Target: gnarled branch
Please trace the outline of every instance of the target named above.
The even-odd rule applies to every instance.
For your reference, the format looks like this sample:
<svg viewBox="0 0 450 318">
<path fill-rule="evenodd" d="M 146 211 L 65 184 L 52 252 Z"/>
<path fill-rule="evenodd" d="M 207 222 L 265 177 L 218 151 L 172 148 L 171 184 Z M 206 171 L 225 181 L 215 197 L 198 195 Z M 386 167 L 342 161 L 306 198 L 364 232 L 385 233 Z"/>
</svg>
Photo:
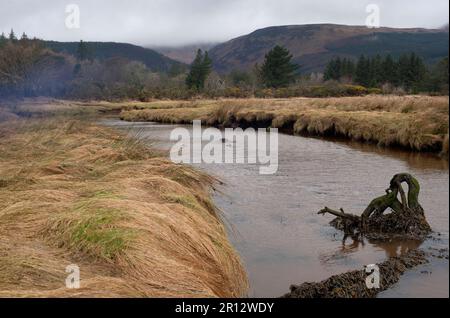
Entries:
<svg viewBox="0 0 450 318">
<path fill-rule="evenodd" d="M 419 182 L 411 175 L 407 173 L 401 173 L 394 176 L 390 182 L 390 187 L 386 190 L 386 194 L 372 200 L 360 216 L 347 213 L 342 209 L 338 211 L 326 207 L 318 212 L 318 214 L 330 214 L 336 216 L 336 219 L 332 221 L 332 225 L 345 231 L 347 235 L 349 230 L 352 232 L 357 231 L 361 233 L 381 232 L 386 233 L 411 234 L 407 232 L 414 232 L 414 235 L 423 236 L 432 230 L 426 220 L 421 206 L 418 199 L 420 188 Z M 406 194 L 401 183 L 407 183 L 408 187 L 408 194 Z M 383 214 L 388 208 L 394 213 L 388 214 Z M 400 193 L 400 200 L 397 198 Z"/>
</svg>

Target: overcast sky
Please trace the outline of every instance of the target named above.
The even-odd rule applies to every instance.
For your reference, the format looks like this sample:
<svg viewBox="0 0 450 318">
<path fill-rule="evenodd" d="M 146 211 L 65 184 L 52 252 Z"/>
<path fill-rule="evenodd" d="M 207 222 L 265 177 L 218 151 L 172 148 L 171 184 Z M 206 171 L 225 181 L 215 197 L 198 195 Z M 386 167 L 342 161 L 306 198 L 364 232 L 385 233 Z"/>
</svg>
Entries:
<svg viewBox="0 0 450 318">
<path fill-rule="evenodd" d="M 395 27 L 417 27 L 436 28 L 448 23 L 449 0 L 290 0 L 66 0 L 0 0 L 0 31 L 8 32 L 12 28 L 18 33 L 26 32 L 30 36 L 35 36 L 40 38 L 67 41 L 89 40 L 126 42 L 149 46 L 154 45 L 179 45 L 206 42 L 220 42 L 249 33 L 259 28 L 275 25 L 318 23 L 334 23 L 356 25 L 364 25 L 367 16 L 366 7 L 370 3 L 379 4 L 381 25 Z M 68 15 L 65 11 L 68 4 L 77 4 L 80 11 L 80 28 L 67 28 L 65 22 Z"/>
</svg>

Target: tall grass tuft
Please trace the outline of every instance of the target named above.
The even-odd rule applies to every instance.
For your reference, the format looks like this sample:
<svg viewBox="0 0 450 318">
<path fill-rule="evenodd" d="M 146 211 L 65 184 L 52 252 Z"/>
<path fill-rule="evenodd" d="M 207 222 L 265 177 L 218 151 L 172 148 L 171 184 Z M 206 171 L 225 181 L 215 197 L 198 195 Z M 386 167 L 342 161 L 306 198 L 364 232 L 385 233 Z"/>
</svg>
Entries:
<svg viewBox="0 0 450 318">
<path fill-rule="evenodd" d="M 131 135 L 122 134 L 83 119 L 62 115 L 44 119 L 26 119 L 0 123 L 0 297 L 240 297 L 246 295 L 248 287 L 246 275 L 238 256 L 228 240 L 224 225 L 210 199 L 209 190 L 215 180 L 189 167 L 174 164 Z M 66 289 L 66 265 L 77 264 L 81 272 L 81 289 Z"/>
</svg>

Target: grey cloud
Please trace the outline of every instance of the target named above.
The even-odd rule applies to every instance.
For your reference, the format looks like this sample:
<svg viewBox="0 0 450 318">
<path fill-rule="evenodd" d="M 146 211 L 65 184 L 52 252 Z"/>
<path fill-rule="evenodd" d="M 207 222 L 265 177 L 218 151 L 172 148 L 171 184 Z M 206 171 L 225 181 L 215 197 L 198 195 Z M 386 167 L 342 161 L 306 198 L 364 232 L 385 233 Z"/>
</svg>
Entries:
<svg viewBox="0 0 450 318">
<path fill-rule="evenodd" d="M 203 42 L 220 42 L 251 32 L 256 29 L 273 25 L 316 23 L 335 23 L 355 25 L 363 25 L 366 18 L 365 6 L 370 3 L 379 4 L 381 11 L 381 24 L 385 26 L 400 27 L 418 27 L 435 28 L 447 23 L 449 4 L 448 0 L 430 0 L 424 1 L 398 0 L 394 1 L 382 0 L 263 0 L 111 0 L 48 0 L 44 1 L 26 0 L 0 0 L 0 31 L 8 32 L 13 27 L 18 34 L 24 31 L 29 35 L 41 38 L 67 41 L 88 40 L 129 42 L 144 45 L 178 45 Z M 65 6 L 71 3 L 79 5 L 81 13 L 81 29 L 66 29 L 64 22 L 66 17 Z"/>
</svg>

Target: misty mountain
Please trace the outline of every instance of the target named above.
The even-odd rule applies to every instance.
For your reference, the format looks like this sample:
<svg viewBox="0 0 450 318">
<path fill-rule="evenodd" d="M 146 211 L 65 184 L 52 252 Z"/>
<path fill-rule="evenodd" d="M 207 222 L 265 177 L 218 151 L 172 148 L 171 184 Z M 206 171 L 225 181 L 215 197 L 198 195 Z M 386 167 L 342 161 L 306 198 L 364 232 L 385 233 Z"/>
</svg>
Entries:
<svg viewBox="0 0 450 318">
<path fill-rule="evenodd" d="M 167 57 L 162 54 L 150 49 L 126 43 L 104 42 L 85 42 L 89 50 L 93 52 L 94 57 L 101 60 L 113 57 L 121 57 L 130 60 L 139 61 L 145 64 L 151 71 L 168 72 L 173 67 L 186 67 L 186 65 L 178 61 L 176 61 Z M 67 42 L 45 41 L 45 45 L 54 51 L 70 54 L 75 56 L 76 54 L 79 43 L 77 42 Z"/>
<path fill-rule="evenodd" d="M 369 56 L 377 54 L 390 54 L 396 57 L 403 53 L 416 52 L 428 63 L 433 63 L 448 55 L 449 38 L 448 29 L 443 28 L 435 30 L 423 29 L 404 29 L 386 28 L 370 29 L 364 26 L 350 26 L 330 24 L 314 24 L 306 25 L 275 26 L 257 30 L 247 35 L 236 38 L 216 46 L 209 51 L 216 70 L 221 73 L 227 73 L 234 69 L 247 70 L 253 67 L 257 63 L 262 63 L 267 52 L 277 44 L 287 47 L 293 55 L 295 62 L 302 66 L 301 72 L 306 73 L 318 71 L 322 71 L 327 62 L 332 58 L 338 56 L 357 59 L 361 54 Z"/>
<path fill-rule="evenodd" d="M 186 64 L 190 64 L 194 59 L 196 55 L 197 50 L 200 49 L 204 51 L 208 51 L 218 43 L 203 43 L 201 44 L 194 44 L 182 46 L 166 47 L 161 46 L 149 47 L 152 49 L 172 59 Z"/>
</svg>

